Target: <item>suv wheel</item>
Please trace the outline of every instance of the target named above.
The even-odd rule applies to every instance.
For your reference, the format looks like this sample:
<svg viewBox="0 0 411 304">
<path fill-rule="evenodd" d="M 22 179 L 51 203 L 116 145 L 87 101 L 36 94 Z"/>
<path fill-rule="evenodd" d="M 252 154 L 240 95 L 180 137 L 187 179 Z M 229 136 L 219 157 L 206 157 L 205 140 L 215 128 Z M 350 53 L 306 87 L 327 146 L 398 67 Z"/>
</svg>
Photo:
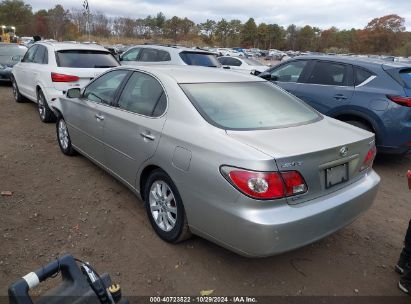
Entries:
<svg viewBox="0 0 411 304">
<path fill-rule="evenodd" d="M 48 105 L 44 95 L 42 91 L 40 89 L 37 95 L 37 100 L 38 110 L 41 121 L 47 123 L 56 121 L 56 117 L 54 113 L 51 110 Z"/>
<path fill-rule="evenodd" d="M 151 224 L 159 237 L 164 240 L 171 243 L 177 243 L 187 239 L 191 236 L 188 225 L 182 201 L 179 192 L 169 176 L 163 171 L 159 169 L 152 172 L 145 185 L 144 193 L 145 201 L 145 207 Z"/>
<path fill-rule="evenodd" d="M 13 95 L 15 102 L 21 103 L 25 101 L 24 97 L 20 94 L 18 87 L 18 86 L 14 77 L 11 78 L 12 85 Z"/>
<path fill-rule="evenodd" d="M 76 154 L 76 152 L 72 146 L 70 136 L 68 130 L 67 125 L 63 117 L 59 117 L 56 126 L 56 130 L 58 143 L 60 148 L 62 152 L 66 155 L 72 156 Z"/>
</svg>

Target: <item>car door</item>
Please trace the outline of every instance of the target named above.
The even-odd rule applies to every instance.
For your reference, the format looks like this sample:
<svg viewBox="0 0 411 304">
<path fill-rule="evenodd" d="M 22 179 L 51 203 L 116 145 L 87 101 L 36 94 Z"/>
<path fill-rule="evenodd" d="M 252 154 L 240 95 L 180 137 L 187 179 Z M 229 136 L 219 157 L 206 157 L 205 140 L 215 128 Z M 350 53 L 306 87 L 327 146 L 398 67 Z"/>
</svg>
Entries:
<svg viewBox="0 0 411 304">
<path fill-rule="evenodd" d="M 40 73 L 44 72 L 44 64 L 48 63 L 47 49 L 46 47 L 42 45 L 38 45 L 37 49 L 35 53 L 31 67 L 27 73 L 29 73 L 28 86 L 28 94 L 33 98 L 37 99 L 37 95 L 36 88 L 38 82 L 41 77 Z M 47 61 L 46 63 L 46 59 L 47 57 Z"/>
<path fill-rule="evenodd" d="M 84 90 L 80 99 L 70 99 L 70 103 L 61 102 L 62 112 L 68 126 L 72 143 L 75 147 L 94 160 L 101 164 L 105 165 L 104 153 L 103 134 L 106 113 L 113 107 L 117 93 L 123 81 L 128 75 L 130 71 L 124 70 L 115 70 L 104 74 L 89 84 Z"/>
<path fill-rule="evenodd" d="M 274 68 L 270 71 L 268 71 L 271 75 L 271 79 L 270 81 L 274 83 L 289 92 L 295 95 L 296 83 L 298 82 L 304 77 L 306 69 L 308 65 L 308 60 L 294 60 L 296 61 L 291 61 Z"/>
<path fill-rule="evenodd" d="M 296 84 L 296 88 L 294 90 L 294 95 L 295 95 L 322 113 L 327 114 L 337 107 L 345 105 L 349 103 L 354 92 L 353 79 L 353 71 L 351 65 L 337 62 L 317 60 L 312 62 L 309 69 L 306 74 L 304 79 L 302 79 L 300 83 Z"/>
<path fill-rule="evenodd" d="M 153 155 L 158 145 L 166 118 L 164 114 L 167 104 L 167 98 L 162 86 L 158 80 L 152 76 L 141 72 L 133 72 L 123 90 L 118 100 L 117 108 L 110 108 L 106 115 L 104 135 L 105 149 L 107 165 L 111 171 L 133 187 L 135 187 L 136 176 L 137 172 L 141 165 Z"/>
<path fill-rule="evenodd" d="M 32 84 L 32 80 L 30 76 L 32 68 L 34 58 L 38 45 L 34 45 L 30 47 L 23 58 L 20 63 L 16 64 L 14 68 L 13 74 L 19 88 L 20 93 L 27 97 L 31 97 L 30 91 L 31 93 L 30 85 Z"/>
</svg>

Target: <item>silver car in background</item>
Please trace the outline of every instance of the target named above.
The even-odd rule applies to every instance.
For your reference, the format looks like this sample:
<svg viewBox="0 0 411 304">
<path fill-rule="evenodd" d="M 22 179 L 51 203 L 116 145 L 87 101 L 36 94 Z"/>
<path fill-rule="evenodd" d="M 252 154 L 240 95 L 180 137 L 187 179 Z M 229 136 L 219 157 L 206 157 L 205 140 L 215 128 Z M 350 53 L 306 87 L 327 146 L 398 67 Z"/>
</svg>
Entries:
<svg viewBox="0 0 411 304">
<path fill-rule="evenodd" d="M 199 67 L 148 66 L 144 67 L 122 67 L 110 70 L 94 80 L 85 89 L 70 89 L 54 108 L 59 114 L 57 125 L 58 142 L 63 153 L 70 155 L 80 152 L 124 183 L 144 201 L 149 219 L 156 233 L 165 241 L 176 243 L 194 234 L 201 236 L 245 256 L 267 256 L 291 250 L 318 240 L 349 224 L 370 207 L 376 194 L 380 179 L 372 168 L 375 152 L 374 134 L 368 132 L 320 114 L 287 92 L 262 79 L 233 72 Z"/>
</svg>

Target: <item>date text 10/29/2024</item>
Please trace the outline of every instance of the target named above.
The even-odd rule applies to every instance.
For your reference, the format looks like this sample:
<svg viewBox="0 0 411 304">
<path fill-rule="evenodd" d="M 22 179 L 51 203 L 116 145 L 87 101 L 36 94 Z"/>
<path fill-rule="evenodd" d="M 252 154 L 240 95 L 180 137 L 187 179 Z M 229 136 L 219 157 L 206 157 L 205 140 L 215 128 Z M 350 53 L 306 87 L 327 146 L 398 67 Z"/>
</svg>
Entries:
<svg viewBox="0 0 411 304">
<path fill-rule="evenodd" d="M 230 297 L 222 296 L 168 296 L 158 296 L 154 297 L 149 298 L 150 303 L 259 303 L 255 297 L 241 296 L 232 296 Z"/>
</svg>

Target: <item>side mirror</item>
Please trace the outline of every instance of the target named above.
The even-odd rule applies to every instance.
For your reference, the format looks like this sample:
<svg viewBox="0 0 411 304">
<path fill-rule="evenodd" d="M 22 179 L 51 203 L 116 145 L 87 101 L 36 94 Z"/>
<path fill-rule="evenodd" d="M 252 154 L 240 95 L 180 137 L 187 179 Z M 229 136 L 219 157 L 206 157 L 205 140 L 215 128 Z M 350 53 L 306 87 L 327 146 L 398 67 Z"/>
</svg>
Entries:
<svg viewBox="0 0 411 304">
<path fill-rule="evenodd" d="M 271 76 L 270 79 L 272 81 L 278 81 L 279 79 L 279 77 L 278 76 L 270 75 Z"/>
<path fill-rule="evenodd" d="M 118 59 L 119 61 L 123 61 L 123 57 L 121 53 L 119 56 L 118 54 Z"/>
<path fill-rule="evenodd" d="M 262 72 L 264 73 L 260 73 L 258 76 L 266 80 L 271 80 L 271 74 L 267 72 Z"/>
<path fill-rule="evenodd" d="M 69 98 L 79 98 L 81 96 L 81 92 L 80 88 L 72 88 L 67 91 L 66 96 Z"/>
</svg>

